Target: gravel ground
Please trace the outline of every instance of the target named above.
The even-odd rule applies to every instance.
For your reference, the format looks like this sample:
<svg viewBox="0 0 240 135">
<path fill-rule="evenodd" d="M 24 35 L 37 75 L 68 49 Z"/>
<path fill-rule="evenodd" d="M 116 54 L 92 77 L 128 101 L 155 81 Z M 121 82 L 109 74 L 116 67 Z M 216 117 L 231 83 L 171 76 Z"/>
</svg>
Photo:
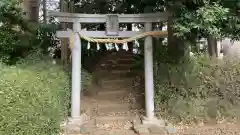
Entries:
<svg viewBox="0 0 240 135">
<path fill-rule="evenodd" d="M 178 127 L 178 133 L 173 135 L 240 135 L 240 124 L 228 124 L 224 123 L 226 124 L 209 125 L 197 126 L 192 127 L 186 126 Z"/>
</svg>

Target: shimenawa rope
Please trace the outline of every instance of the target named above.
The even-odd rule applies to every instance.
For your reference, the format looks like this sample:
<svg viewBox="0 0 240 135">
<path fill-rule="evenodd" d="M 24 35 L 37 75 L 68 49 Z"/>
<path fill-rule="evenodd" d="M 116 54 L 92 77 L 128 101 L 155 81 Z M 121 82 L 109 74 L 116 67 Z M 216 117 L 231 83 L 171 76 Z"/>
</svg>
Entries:
<svg viewBox="0 0 240 135">
<path fill-rule="evenodd" d="M 156 36 L 160 37 L 168 35 L 168 32 L 166 31 L 148 31 L 150 32 L 145 32 L 141 34 L 128 38 L 118 40 L 120 39 L 117 38 L 116 40 L 116 37 L 99 38 L 98 39 L 82 35 L 78 32 L 73 32 L 72 36 L 70 38 L 70 48 L 72 49 L 74 46 L 75 37 L 75 33 L 76 33 L 80 36 L 78 37 L 81 38 L 89 42 L 100 43 L 110 43 L 123 44 L 129 42 L 136 41 L 134 40 L 140 39 L 147 36 Z"/>
</svg>

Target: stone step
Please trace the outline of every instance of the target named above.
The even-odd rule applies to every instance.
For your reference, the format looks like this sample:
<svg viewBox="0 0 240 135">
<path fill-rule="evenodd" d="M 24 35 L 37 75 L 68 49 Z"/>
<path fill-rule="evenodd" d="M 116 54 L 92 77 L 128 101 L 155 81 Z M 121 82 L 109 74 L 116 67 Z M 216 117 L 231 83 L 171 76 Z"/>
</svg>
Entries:
<svg viewBox="0 0 240 135">
<path fill-rule="evenodd" d="M 110 72 L 113 74 L 127 74 L 131 72 L 131 70 L 129 69 L 125 70 L 111 70 Z"/>
<path fill-rule="evenodd" d="M 109 100 L 104 99 L 106 100 L 98 100 L 96 96 L 95 100 L 95 102 L 96 100 L 95 105 L 100 107 L 113 106 L 117 104 L 124 103 L 129 104 L 129 102 L 122 100 L 118 100 L 116 99 L 111 101 Z"/>
<path fill-rule="evenodd" d="M 120 109 L 120 107 L 123 108 L 133 109 L 137 109 L 141 108 L 140 109 L 144 107 L 142 103 L 144 103 L 137 100 L 141 100 L 140 98 L 136 97 L 134 97 L 138 102 L 135 101 L 134 103 L 134 100 L 128 99 L 130 98 L 125 96 L 121 99 L 109 100 L 104 99 L 106 100 L 98 100 L 97 103 L 98 108 L 104 108 L 109 109 L 107 108 L 112 108 L 114 109 L 117 105 Z"/>
<path fill-rule="evenodd" d="M 111 90 L 102 90 L 97 93 L 99 97 L 100 96 L 103 96 L 108 97 L 114 95 L 124 95 L 128 92 L 127 91 L 123 89 L 121 90 L 122 89 L 117 90 L 113 90 L 109 89 Z"/>
<path fill-rule="evenodd" d="M 109 86 L 105 85 L 106 86 L 101 85 L 101 83 L 99 83 L 98 87 L 101 89 L 97 92 L 100 93 L 98 92 L 103 92 L 107 91 L 105 92 L 112 91 L 125 91 L 130 92 L 134 91 L 134 87 L 131 85 L 127 85 L 129 86 L 125 85 L 126 86 L 123 85 L 118 86 L 114 85 Z"/>
<path fill-rule="evenodd" d="M 96 131 L 97 128 L 96 125 L 95 121 L 96 123 L 95 119 L 93 119 L 91 120 L 83 123 L 85 124 L 81 125 L 80 132 L 80 133 L 85 134 L 89 134 Z"/>
<path fill-rule="evenodd" d="M 120 50 L 116 52 L 112 52 L 110 55 L 116 56 L 120 56 L 131 55 L 136 55 L 132 52 L 131 52 L 124 50 Z"/>
<path fill-rule="evenodd" d="M 130 114 L 128 113 L 132 105 L 129 103 L 124 103 L 122 104 L 118 103 L 114 104 L 112 103 L 108 105 L 100 105 L 99 103 L 98 108 L 97 115 L 102 116 L 116 116 L 116 115 L 118 116 Z"/>
<path fill-rule="evenodd" d="M 114 80 L 118 80 L 122 79 L 120 80 L 126 80 L 124 79 L 129 80 L 127 79 L 131 80 L 134 80 L 136 77 L 136 75 L 134 71 L 134 75 L 130 73 L 124 74 L 110 73 L 107 71 L 100 71 L 102 72 L 98 72 L 98 78 L 100 78 L 99 81 L 103 81 L 101 80 L 105 81 Z"/>
<path fill-rule="evenodd" d="M 114 55 L 112 54 L 107 57 L 111 60 L 122 59 L 130 59 L 134 57 L 134 54 L 118 54 Z"/>
<path fill-rule="evenodd" d="M 127 70 L 132 68 L 133 66 L 133 64 L 129 63 L 131 64 L 119 64 L 115 66 L 112 67 L 112 69 L 119 70 Z"/>
<path fill-rule="evenodd" d="M 118 129 L 120 128 L 112 129 L 111 127 L 111 130 L 103 130 L 105 129 L 99 130 L 97 131 L 92 134 L 93 135 L 136 135 L 136 134 L 133 130 L 123 129 Z"/>
<path fill-rule="evenodd" d="M 127 88 L 127 87 L 119 89 L 114 88 L 114 85 L 112 88 L 102 89 L 100 92 L 99 90 L 95 96 L 94 94 L 94 102 L 113 102 L 117 103 L 128 102 L 134 102 L 143 101 L 144 103 L 144 93 L 140 91 L 136 91 L 132 88 Z"/>
<path fill-rule="evenodd" d="M 118 124 L 120 125 L 112 124 L 96 124 L 96 120 L 94 118 L 94 120 L 86 123 L 80 126 L 76 125 L 68 125 L 64 128 L 62 129 L 64 133 L 66 133 L 69 135 L 78 135 L 82 134 L 87 135 L 136 135 L 134 131 L 133 129 L 132 131 L 133 125 L 133 123 L 135 124 L 137 120 L 138 122 L 136 123 L 140 123 L 140 120 L 141 119 L 137 119 L 133 122 L 121 123 Z"/>
<path fill-rule="evenodd" d="M 114 107 L 113 104 L 110 106 L 99 106 L 97 113 L 98 116 L 134 116 L 140 114 L 140 113 L 142 110 L 141 105 L 137 104 L 124 103 L 124 105 L 116 104 Z"/>
<path fill-rule="evenodd" d="M 108 70 L 100 70 L 102 71 L 98 72 L 98 76 L 102 78 L 100 79 L 111 79 L 122 78 L 135 77 L 137 72 L 138 71 L 125 72 L 127 71 L 116 71 L 112 72 Z"/>
<path fill-rule="evenodd" d="M 105 79 L 101 80 L 101 85 L 112 85 L 110 86 L 115 85 L 115 86 L 118 85 L 123 85 L 132 86 L 133 84 L 133 78 L 127 78 L 125 79 Z"/>
<path fill-rule="evenodd" d="M 112 79 L 114 80 L 120 78 L 131 78 L 136 77 L 137 73 L 138 73 L 140 72 L 136 70 L 132 70 L 131 69 L 127 70 L 101 70 L 100 74 L 102 77 L 100 78 L 107 79 Z"/>
<path fill-rule="evenodd" d="M 106 63 L 108 64 L 102 64 L 101 67 L 102 70 L 128 70 L 132 68 L 133 66 L 133 64 L 112 64 Z"/>
<path fill-rule="evenodd" d="M 94 98 L 96 101 L 97 102 L 101 101 L 106 102 L 114 102 L 118 103 L 129 102 L 133 102 L 133 103 L 141 101 L 145 102 L 144 101 L 144 93 L 142 93 L 138 91 L 134 91 L 133 87 L 131 90 L 129 87 L 128 91 L 126 90 L 120 90 L 122 89 L 117 90 L 105 89 L 104 91 L 100 92 L 95 96 L 94 97 Z M 113 92 L 116 91 L 115 93 Z M 127 92 L 124 92 L 125 91 Z"/>
<path fill-rule="evenodd" d="M 119 75 L 120 73 L 120 75 L 124 74 L 128 74 L 130 71 L 130 69 L 122 70 L 115 70 L 108 69 L 104 70 L 101 70 L 100 72 L 106 75 L 108 74 Z"/>
<path fill-rule="evenodd" d="M 110 124 L 118 125 L 118 124 L 120 125 L 128 123 L 130 123 L 136 119 L 140 118 L 138 117 L 140 116 L 99 116 L 95 118 L 97 127 L 98 125 L 107 124 L 112 125 Z"/>
<path fill-rule="evenodd" d="M 129 91 L 133 90 L 133 84 L 129 83 L 121 84 L 122 85 L 119 84 L 117 85 L 113 83 L 108 83 L 108 85 L 101 85 L 101 88 L 105 90 L 113 90 L 126 89 L 126 90 L 129 89 Z"/>
<path fill-rule="evenodd" d="M 123 59 L 117 59 L 117 61 L 116 62 L 120 64 L 134 64 L 133 61 L 134 59 L 133 58 L 129 59 L 125 59 L 127 58 Z"/>
<path fill-rule="evenodd" d="M 121 101 L 115 100 L 114 102 L 114 100 L 110 102 L 105 100 L 106 101 L 102 101 L 98 102 L 97 106 L 99 107 L 97 108 L 104 108 L 108 109 L 111 108 L 110 111 L 113 107 L 113 109 L 117 107 L 116 106 L 120 108 L 136 109 L 138 109 L 142 107 L 141 104 L 129 102 L 130 101 Z"/>
<path fill-rule="evenodd" d="M 112 95 L 108 94 L 108 96 L 107 96 L 103 94 L 99 94 L 95 96 L 95 99 L 99 101 L 103 101 L 110 102 L 115 100 L 119 102 L 124 101 L 124 98 L 128 96 L 128 94 L 126 93 L 123 93 L 119 94 L 110 94 Z M 101 93 L 100 91 L 99 93 Z"/>
<path fill-rule="evenodd" d="M 128 64 L 133 64 L 133 60 L 135 60 L 131 57 L 127 58 L 126 57 L 124 58 L 112 58 L 108 60 L 104 63 L 101 64 L 101 66 L 112 64 L 113 65 Z"/>
<path fill-rule="evenodd" d="M 97 108 L 109 108 L 107 107 L 112 108 L 113 108 L 117 106 L 123 108 L 130 108 L 131 107 L 131 103 L 129 102 L 124 101 L 126 102 L 122 102 L 117 100 L 113 101 L 115 100 L 109 102 L 105 100 L 106 101 L 101 100 L 103 101 L 98 102 L 97 106 L 99 107 Z"/>
<path fill-rule="evenodd" d="M 124 77 L 132 77 L 136 76 L 136 73 L 140 72 L 136 70 L 127 69 L 129 70 L 102 70 L 99 72 L 102 77 L 104 78 L 113 77 L 115 76 L 115 78 Z"/>
<path fill-rule="evenodd" d="M 118 77 L 114 76 L 116 77 L 111 76 L 113 77 L 108 76 L 110 77 L 105 77 L 101 78 L 101 81 L 104 82 L 112 81 L 117 83 L 120 82 L 125 82 L 132 81 L 137 77 Z"/>
<path fill-rule="evenodd" d="M 126 57 L 120 57 L 116 59 L 116 60 L 120 62 L 121 61 L 133 61 L 134 59 L 134 57 L 132 56 L 126 56 L 128 57 L 124 56 Z"/>
<path fill-rule="evenodd" d="M 130 59 L 134 58 L 134 54 L 118 54 L 114 55 L 109 55 L 108 59 L 111 60 L 125 59 Z"/>
<path fill-rule="evenodd" d="M 118 65 L 118 61 L 115 59 L 110 60 L 112 59 L 107 60 L 104 64 L 103 62 L 101 65 L 102 66 L 111 64 L 112 65 Z"/>
</svg>

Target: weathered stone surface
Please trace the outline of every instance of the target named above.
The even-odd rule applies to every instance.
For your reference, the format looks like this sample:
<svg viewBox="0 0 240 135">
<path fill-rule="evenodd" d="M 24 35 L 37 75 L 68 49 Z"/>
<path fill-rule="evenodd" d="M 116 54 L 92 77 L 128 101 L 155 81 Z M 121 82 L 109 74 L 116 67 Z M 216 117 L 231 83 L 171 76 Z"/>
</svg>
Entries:
<svg viewBox="0 0 240 135">
<path fill-rule="evenodd" d="M 177 130 L 172 124 L 168 124 L 166 127 L 166 129 L 169 134 L 173 134 L 177 132 Z"/>
<path fill-rule="evenodd" d="M 95 131 L 96 131 L 96 127 L 95 124 L 94 124 L 90 122 L 90 123 L 85 124 L 81 126 L 80 131 L 80 133 L 85 134 L 89 134 Z"/>
<path fill-rule="evenodd" d="M 135 131 L 137 134 L 141 134 L 148 135 L 149 133 L 149 132 L 148 128 L 142 128 L 144 127 L 135 129 Z"/>
<path fill-rule="evenodd" d="M 100 130 L 97 131 L 91 134 L 94 135 L 110 135 L 109 132 Z"/>
<path fill-rule="evenodd" d="M 138 125 L 134 125 L 133 130 L 134 128 L 134 130 L 137 134 L 141 134 L 148 135 L 149 133 L 149 129 L 148 131 L 149 125 L 140 124 Z"/>
<path fill-rule="evenodd" d="M 115 129 L 111 129 L 113 130 L 99 130 L 95 132 L 94 132 L 90 135 L 136 135 L 133 131 L 129 130 Z"/>
<path fill-rule="evenodd" d="M 142 117 L 142 124 L 149 124 L 158 125 L 160 127 L 165 127 L 166 125 L 165 121 L 163 120 L 159 120 L 161 119 L 154 118 L 150 120 L 148 118 L 144 117 Z"/>
<path fill-rule="evenodd" d="M 67 126 L 68 125 L 75 125 L 82 126 L 80 125 L 84 122 L 83 118 L 83 115 L 77 118 L 68 118 Z"/>
<path fill-rule="evenodd" d="M 89 120 L 89 116 L 85 114 L 82 115 L 78 118 L 67 118 L 69 119 L 60 125 L 61 127 L 62 132 L 61 130 L 61 132 L 68 134 L 76 134 L 85 133 L 89 133 L 93 130 L 92 129 L 91 126 L 87 125 L 89 124 L 84 124 L 85 122 Z M 90 125 L 94 125 L 92 124 L 91 124 Z M 90 130 L 91 128 L 91 131 Z"/>
<path fill-rule="evenodd" d="M 165 128 L 162 127 L 157 125 L 150 125 L 149 128 L 148 128 L 150 133 L 152 134 L 165 135 L 167 133 L 165 129 Z"/>
<path fill-rule="evenodd" d="M 65 129 L 65 133 L 70 134 L 79 134 L 80 132 L 80 127 L 74 124 L 70 124 L 66 126 Z"/>
</svg>

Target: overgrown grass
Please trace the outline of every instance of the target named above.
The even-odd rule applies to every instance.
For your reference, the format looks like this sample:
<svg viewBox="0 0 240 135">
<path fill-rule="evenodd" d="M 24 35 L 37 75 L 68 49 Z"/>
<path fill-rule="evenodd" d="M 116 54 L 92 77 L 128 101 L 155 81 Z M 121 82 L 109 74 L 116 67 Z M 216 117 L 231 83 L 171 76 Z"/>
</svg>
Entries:
<svg viewBox="0 0 240 135">
<path fill-rule="evenodd" d="M 158 115 L 174 122 L 183 122 L 187 123 L 205 121 L 203 122 L 226 120 L 232 120 L 236 121 L 240 120 L 240 60 L 225 59 L 221 61 L 222 60 L 211 60 L 208 58 L 201 56 L 197 56 L 192 59 L 188 62 L 179 65 L 163 64 L 159 64 L 157 68 L 157 73 L 155 73 L 156 95 L 155 101 L 156 107 L 156 111 Z"/>
<path fill-rule="evenodd" d="M 14 66 L 8 66 L 0 63 L 0 130 L 0 134 L 3 135 L 58 135 L 60 130 L 60 122 L 65 119 L 67 115 L 69 106 L 70 94 L 69 75 L 63 71 L 61 67 L 54 65 L 49 61 L 41 56 L 37 55 L 38 56 L 30 56 L 26 59 Z"/>
</svg>

